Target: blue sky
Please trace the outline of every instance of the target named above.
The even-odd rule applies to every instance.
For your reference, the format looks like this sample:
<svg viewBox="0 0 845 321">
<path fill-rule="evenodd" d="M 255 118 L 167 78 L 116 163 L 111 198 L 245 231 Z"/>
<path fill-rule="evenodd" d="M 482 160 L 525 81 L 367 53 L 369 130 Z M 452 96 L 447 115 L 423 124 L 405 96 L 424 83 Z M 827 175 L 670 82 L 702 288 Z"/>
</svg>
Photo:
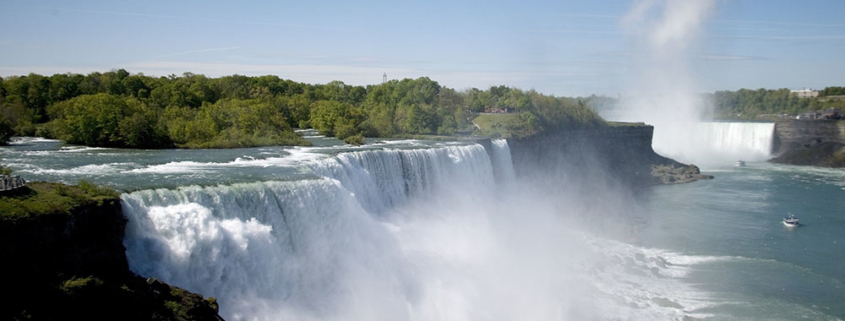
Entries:
<svg viewBox="0 0 845 321">
<path fill-rule="evenodd" d="M 503 84 L 558 95 L 621 94 L 635 74 L 636 41 L 620 22 L 632 6 L 632 0 L 584 1 L 360 1 L 84 1 L 0 0 L 0 75 L 79 73 L 125 68 L 131 72 L 158 76 L 191 72 L 213 76 L 233 74 L 257 75 L 272 74 L 297 81 L 321 84 L 335 79 L 357 85 L 380 83 L 384 72 L 392 79 L 427 76 L 446 86 L 459 89 Z M 701 91 L 730 90 L 741 88 L 819 88 L 845 85 L 845 1 L 720 0 L 687 54 L 691 75 L 697 80 Z"/>
</svg>

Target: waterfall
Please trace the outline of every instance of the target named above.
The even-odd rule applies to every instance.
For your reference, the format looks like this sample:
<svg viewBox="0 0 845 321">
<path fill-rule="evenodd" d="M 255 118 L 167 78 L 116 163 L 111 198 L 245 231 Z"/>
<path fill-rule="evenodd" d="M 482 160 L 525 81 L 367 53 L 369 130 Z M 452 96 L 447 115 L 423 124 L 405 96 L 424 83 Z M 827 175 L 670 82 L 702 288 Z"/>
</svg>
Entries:
<svg viewBox="0 0 845 321">
<path fill-rule="evenodd" d="M 355 315 L 381 319 L 405 318 L 407 302 L 416 295 L 411 284 L 414 280 L 392 233 L 383 217 L 385 212 L 415 202 L 423 202 L 429 207 L 453 196 L 488 195 L 495 182 L 491 162 L 482 146 L 475 144 L 424 149 L 354 151 L 303 164 L 320 177 L 306 180 L 260 182 L 227 186 L 188 186 L 175 189 L 144 190 L 122 195 L 123 211 L 129 220 L 125 242 L 131 270 L 141 275 L 157 277 L 165 281 L 219 299 L 228 319 L 256 318 L 268 320 L 309 317 L 323 319 L 358 308 L 349 306 L 358 295 L 402 309 L 379 309 L 380 315 L 372 315 L 365 311 Z M 505 143 L 500 141 L 498 155 L 502 153 Z"/>
<path fill-rule="evenodd" d="M 174 190 L 149 190 L 123 195 L 123 209 L 129 220 L 125 242 L 131 270 L 141 275 L 157 277 L 167 282 L 210 296 L 216 296 L 225 308 L 224 315 L 238 319 L 245 315 L 262 316 L 267 319 L 285 318 L 282 313 L 299 314 L 294 308 L 317 311 L 315 317 L 319 318 L 321 306 L 333 306 L 335 302 L 359 289 L 346 278 L 377 287 L 381 283 L 363 279 L 375 277 L 355 270 L 365 266 L 388 278 L 402 273 L 401 269 L 378 270 L 378 267 L 395 266 L 384 261 L 396 250 L 388 234 L 363 209 L 336 180 L 321 179 L 292 182 L 269 182 L 212 187 L 185 187 Z M 375 251 L 385 256 L 360 256 L 360 254 Z M 289 307 L 282 310 L 272 305 Z M 390 289 L 366 289 L 374 291 Z"/>
<path fill-rule="evenodd" d="M 124 243 L 131 271 L 218 299 L 222 316 L 229 320 L 473 320 L 682 319 L 686 311 L 652 304 L 655 297 L 695 308 L 699 298 L 686 296 L 693 290 L 674 280 L 672 275 L 681 275 L 686 267 L 659 263 L 666 254 L 598 241 L 573 227 L 583 222 L 601 220 L 603 215 L 594 215 L 581 196 L 566 196 L 549 187 L 520 184 L 506 185 L 515 180 L 507 140 L 494 140 L 488 152 L 479 144 L 410 149 L 358 149 L 302 163 L 302 169 L 316 174 L 310 178 L 210 186 L 196 186 L 138 191 L 122 195 L 123 212 L 128 219 Z M 619 198 L 601 195 L 605 203 Z"/>
<path fill-rule="evenodd" d="M 712 122 L 701 125 L 704 136 L 711 137 L 712 147 L 716 150 L 739 155 L 748 155 L 745 159 L 754 160 L 765 159 L 771 155 L 774 132 L 774 123 L 748 123 L 726 122 Z"/>
<path fill-rule="evenodd" d="M 657 152 L 680 161 L 698 164 L 715 165 L 731 164 L 737 160 L 754 161 L 764 161 L 771 157 L 774 134 L 774 123 L 720 122 L 705 122 L 703 123 L 679 124 L 678 127 L 684 126 L 685 130 L 673 130 L 659 127 L 655 127 L 653 146 Z M 664 132 L 676 133 L 669 135 Z"/>
<path fill-rule="evenodd" d="M 497 139 L 492 141 L 492 161 L 494 168 L 494 173 L 498 182 L 504 183 L 506 184 L 515 180 L 515 174 L 512 162 L 510 149 L 506 139 Z"/>
<path fill-rule="evenodd" d="M 474 144 L 467 146 L 453 146 L 441 148 L 404 150 L 379 150 L 342 153 L 336 157 L 312 163 L 310 167 L 316 175 L 338 180 L 342 186 L 349 190 L 362 206 L 367 210 L 374 213 L 381 213 L 388 209 L 405 203 L 409 197 L 431 197 L 435 193 L 447 188 L 456 191 L 471 188 L 489 188 L 493 182 L 493 171 L 490 159 L 481 145 Z"/>
</svg>

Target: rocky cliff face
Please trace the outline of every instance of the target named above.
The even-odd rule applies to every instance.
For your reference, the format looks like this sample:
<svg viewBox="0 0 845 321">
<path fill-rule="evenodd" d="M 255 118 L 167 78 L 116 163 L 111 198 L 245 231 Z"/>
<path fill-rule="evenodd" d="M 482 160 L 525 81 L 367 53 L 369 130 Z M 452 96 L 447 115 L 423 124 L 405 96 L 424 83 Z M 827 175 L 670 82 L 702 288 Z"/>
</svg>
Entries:
<svg viewBox="0 0 845 321">
<path fill-rule="evenodd" d="M 128 271 L 122 240 L 126 222 L 121 213 L 119 202 L 114 200 L 104 204 L 88 204 L 76 207 L 71 215 L 42 215 L 4 222 L 0 226 L 0 252 L 4 258 L 9 259 L 0 268 L 4 274 L 61 278 L 65 276 L 83 275 L 122 276 Z"/>
<path fill-rule="evenodd" d="M 799 165 L 807 165 L 829 167 L 845 167 L 845 121 L 839 120 L 791 120 L 778 122 L 775 126 L 776 138 L 774 149 L 775 158 L 771 162 Z"/>
<path fill-rule="evenodd" d="M 591 183 L 599 180 L 616 184 L 622 184 L 636 188 L 660 184 L 686 182 L 709 177 L 700 174 L 697 168 L 679 163 L 655 153 L 652 148 L 653 126 L 638 125 L 600 127 L 587 129 L 557 131 L 523 139 L 509 139 L 508 143 L 510 147 L 515 170 L 517 175 L 541 181 L 545 180 L 558 181 L 564 180 L 577 184 Z"/>
<path fill-rule="evenodd" d="M 810 147 L 814 145 L 833 142 L 834 143 L 845 144 L 845 121 L 839 120 L 791 120 L 777 122 L 775 126 L 775 130 L 777 138 L 777 143 L 774 147 L 774 153 L 777 155 L 787 151 L 804 147 Z"/>
<path fill-rule="evenodd" d="M 202 296 L 150 279 L 139 277 L 129 271 L 123 241 L 126 222 L 117 197 L 78 204 L 71 208 L 38 215 L 3 216 L 0 223 L 0 273 L 5 279 L 2 287 L 5 299 L 0 304 L 0 320 L 64 320 L 68 319 L 105 320 L 220 320 L 214 300 L 205 300 Z M 4 196 L 0 201 L 11 204 L 11 198 L 36 198 L 40 191 L 32 190 L 24 195 Z"/>
</svg>

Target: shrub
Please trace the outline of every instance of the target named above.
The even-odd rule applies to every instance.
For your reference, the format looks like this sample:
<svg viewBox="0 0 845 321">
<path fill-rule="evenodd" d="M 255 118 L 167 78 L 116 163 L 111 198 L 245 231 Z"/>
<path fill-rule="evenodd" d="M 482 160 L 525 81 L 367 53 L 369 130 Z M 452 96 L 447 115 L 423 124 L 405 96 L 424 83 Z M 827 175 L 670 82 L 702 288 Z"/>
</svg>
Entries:
<svg viewBox="0 0 845 321">
<path fill-rule="evenodd" d="M 351 145 L 363 145 L 365 142 L 365 138 L 360 134 L 356 134 L 358 135 L 349 136 L 344 139 L 344 142 Z"/>
</svg>

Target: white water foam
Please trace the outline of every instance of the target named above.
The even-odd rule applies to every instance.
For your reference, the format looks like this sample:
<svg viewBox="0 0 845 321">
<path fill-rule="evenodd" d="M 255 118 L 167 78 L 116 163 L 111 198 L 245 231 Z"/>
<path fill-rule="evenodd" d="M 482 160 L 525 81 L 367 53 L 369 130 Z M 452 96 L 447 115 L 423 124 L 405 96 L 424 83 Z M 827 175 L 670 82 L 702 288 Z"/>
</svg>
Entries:
<svg viewBox="0 0 845 321">
<path fill-rule="evenodd" d="M 128 170 L 125 173 L 152 173 L 163 174 L 194 173 L 216 171 L 228 168 L 265 167 L 294 167 L 298 166 L 303 162 L 328 157 L 326 155 L 311 153 L 300 150 L 288 150 L 289 155 L 280 157 L 257 158 L 249 156 L 238 157 L 234 160 L 229 162 L 203 162 L 187 161 L 171 162 L 163 164 L 150 165 L 145 167 Z"/>
<path fill-rule="evenodd" d="M 494 167 L 494 174 L 496 175 L 497 181 L 501 184 L 508 184 L 514 181 L 516 177 L 512 163 L 511 154 L 508 143 L 505 139 L 492 140 L 492 154 L 493 156 L 491 160 Z"/>
<path fill-rule="evenodd" d="M 40 175 L 104 175 L 118 173 L 122 172 L 130 168 L 138 166 L 136 163 L 110 163 L 108 164 L 96 164 L 86 165 L 65 169 L 46 169 L 35 166 L 27 167 L 23 167 L 19 172 L 27 172 Z"/>
<path fill-rule="evenodd" d="M 665 128 L 655 127 L 653 146 L 656 152 L 682 162 L 706 165 L 730 165 L 738 160 L 751 161 L 765 161 L 771 157 L 773 139 L 775 134 L 774 129 L 774 123 L 715 122 L 707 122 L 703 123 L 697 123 L 687 128 L 684 134 L 672 134 L 662 133 Z"/>
<path fill-rule="evenodd" d="M 122 195 L 124 212 L 129 219 L 125 244 L 131 269 L 140 275 L 151 276 L 219 300 L 224 318 L 235 320 L 352 320 L 677 319 L 696 315 L 693 310 L 709 301 L 679 281 L 690 267 L 672 263 L 666 254 L 608 241 L 595 241 L 573 230 L 572 217 L 561 216 L 562 209 L 531 192 L 499 194 L 496 173 L 511 165 L 504 153 L 507 141 L 495 141 L 492 161 L 481 145 L 450 146 L 416 150 L 361 150 L 307 163 L 322 179 L 139 191 Z"/>
<path fill-rule="evenodd" d="M 344 187 L 348 189 L 364 208 L 375 213 L 381 213 L 385 210 L 405 203 L 408 196 L 431 197 L 436 190 L 448 189 L 458 191 L 468 188 L 487 188 L 491 186 L 492 167 L 483 147 L 477 144 L 469 146 L 453 146 L 441 148 L 402 150 L 385 150 L 342 153 L 336 157 L 314 162 L 310 166 L 315 174 L 339 180 Z"/>
<path fill-rule="evenodd" d="M 12 137 L 8 143 L 10 145 L 24 145 L 34 143 L 45 143 L 43 142 L 57 143 L 61 142 L 60 140 L 43 138 L 44 137 L 37 137 L 22 136 L 18 137 Z"/>
<path fill-rule="evenodd" d="M 100 147 L 78 146 L 62 146 L 57 152 L 70 153 L 74 153 L 87 152 L 96 151 L 109 150 L 113 148 L 110 148 Z"/>
</svg>

